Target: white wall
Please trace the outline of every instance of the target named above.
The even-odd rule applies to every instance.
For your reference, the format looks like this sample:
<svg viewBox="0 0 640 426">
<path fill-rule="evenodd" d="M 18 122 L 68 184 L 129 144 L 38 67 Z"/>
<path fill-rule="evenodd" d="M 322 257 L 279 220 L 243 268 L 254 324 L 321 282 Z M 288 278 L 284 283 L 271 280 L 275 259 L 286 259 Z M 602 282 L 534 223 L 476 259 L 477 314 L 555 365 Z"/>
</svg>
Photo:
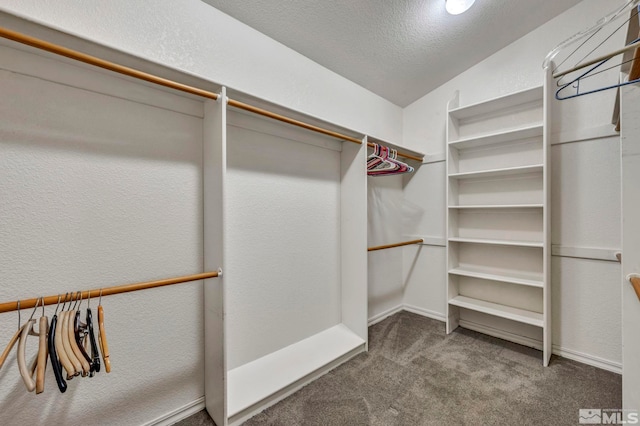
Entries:
<svg viewBox="0 0 640 426">
<path fill-rule="evenodd" d="M 72 0 L 45 1 L 39 0 L 1 0 L 0 9 L 129 53 L 147 59 L 195 74 L 233 89 L 241 91 L 380 139 L 399 142 L 401 138 L 401 124 L 402 109 L 221 12 L 199 0 L 120 0 L 98 1 Z"/>
<path fill-rule="evenodd" d="M 445 149 L 446 106 L 456 90 L 460 90 L 461 106 L 542 84 L 543 80 L 542 62 L 549 51 L 574 33 L 591 26 L 617 4 L 604 0 L 585 0 L 576 6 L 446 83 L 404 109 L 404 145 L 431 154 L 443 153 Z M 608 248 L 620 247 L 619 138 L 601 138 L 593 140 L 552 146 L 552 243 L 566 246 Z M 619 265 L 607 262 L 553 257 L 553 343 L 567 355 L 584 355 L 615 369 L 621 363 L 621 343 Z M 405 260 L 406 292 L 405 303 L 444 315 L 446 303 L 444 249 L 433 248 L 422 252 L 416 261 Z M 445 168 L 442 162 L 422 166 L 422 171 L 406 186 L 405 197 L 423 209 L 423 215 L 414 233 L 445 237 L 444 206 Z M 610 123 L 615 91 L 610 91 L 568 101 L 554 102 L 553 133 L 612 129 Z M 437 258 L 439 250 L 442 262 L 432 262 L 431 257 Z M 412 258 L 415 250 L 405 249 L 406 255 Z M 411 274 L 406 269 L 411 263 L 416 265 Z M 426 189 L 432 185 L 443 190 Z M 620 37 L 615 37 L 615 43 L 621 44 Z"/>
<path fill-rule="evenodd" d="M 403 230 L 402 222 L 403 212 L 403 200 L 402 177 L 398 176 L 367 177 L 368 191 L 368 247 L 389 244 L 406 240 Z M 404 291 L 402 283 L 403 255 L 402 247 L 384 250 L 368 252 L 368 317 L 374 320 L 397 308 L 401 305 Z"/>
<path fill-rule="evenodd" d="M 203 267 L 202 142 L 202 103 L 131 83 L 105 74 L 89 73 L 76 66 L 60 64 L 0 46 L 0 136 L 0 300 L 6 301 L 171 277 L 201 272 Z M 44 393 L 38 396 L 25 391 L 13 352 L 0 372 L 0 424 L 7 425 L 63 424 L 130 425 L 144 424 L 201 399 L 203 393 L 203 286 L 198 282 L 106 297 L 102 300 L 113 371 L 91 378 L 75 378 L 67 382 L 69 388 L 63 396 L 58 390 L 49 363 Z M 4 348 L 17 326 L 18 317 L 16 312 L 0 315 L 0 344 Z M 37 338 L 29 338 L 27 351 L 29 363 L 37 351 Z M 72 82 L 92 86 L 93 90 L 71 87 Z M 127 100 L 128 94 L 146 99 L 144 103 Z M 55 82 L 34 76 L 40 74 L 65 81 Z M 91 299 L 95 321 L 98 301 Z M 51 319 L 55 307 L 47 307 L 46 313 Z M 23 311 L 23 322 L 31 311 Z"/>
</svg>

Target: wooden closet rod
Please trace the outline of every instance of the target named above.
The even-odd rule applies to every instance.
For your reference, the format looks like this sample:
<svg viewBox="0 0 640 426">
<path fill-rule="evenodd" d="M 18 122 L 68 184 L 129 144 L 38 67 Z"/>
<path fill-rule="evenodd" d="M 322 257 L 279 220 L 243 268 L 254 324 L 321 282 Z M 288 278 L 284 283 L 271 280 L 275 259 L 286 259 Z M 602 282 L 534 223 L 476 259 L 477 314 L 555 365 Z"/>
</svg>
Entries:
<svg viewBox="0 0 640 426">
<path fill-rule="evenodd" d="M 148 289 L 164 286 L 177 284 L 217 277 L 220 275 L 220 271 L 214 271 L 197 274 L 184 276 L 155 281 L 143 282 L 99 289 L 87 290 L 81 292 L 81 299 L 94 298 L 98 298 L 102 292 L 103 297 L 104 296 Z M 26 309 L 35 307 L 37 300 L 40 307 L 43 299 L 39 298 L 20 300 L 20 309 Z M 0 313 L 14 311 L 18 309 L 18 301 L 13 301 L 0 304 Z M 60 295 L 44 297 L 44 305 L 52 305 L 58 303 Z M 74 301 L 78 293 L 69 293 L 74 295 Z M 61 294 L 64 301 L 65 294 Z"/>
<path fill-rule="evenodd" d="M 640 275 L 634 274 L 632 274 L 627 277 L 634 289 L 639 300 L 640 302 Z"/>
<path fill-rule="evenodd" d="M 392 244 L 370 247 L 369 246 L 368 251 L 373 251 L 386 249 L 391 248 L 404 246 L 423 243 L 425 241 L 422 239 L 419 239 L 415 240 L 408 241 Z"/>
<path fill-rule="evenodd" d="M 180 83 L 108 61 L 70 49 L 17 32 L 0 27 L 0 36 L 4 38 L 59 55 L 124 75 L 209 99 L 218 100 L 219 94 Z M 232 99 L 228 99 L 228 105 L 289 124 L 339 139 L 354 143 L 361 144 L 362 140 L 329 130 L 297 120 L 282 115 Z M 399 156 L 422 162 L 423 158 L 404 153 L 398 152 Z M 373 147 L 372 142 L 367 145 Z"/>
</svg>

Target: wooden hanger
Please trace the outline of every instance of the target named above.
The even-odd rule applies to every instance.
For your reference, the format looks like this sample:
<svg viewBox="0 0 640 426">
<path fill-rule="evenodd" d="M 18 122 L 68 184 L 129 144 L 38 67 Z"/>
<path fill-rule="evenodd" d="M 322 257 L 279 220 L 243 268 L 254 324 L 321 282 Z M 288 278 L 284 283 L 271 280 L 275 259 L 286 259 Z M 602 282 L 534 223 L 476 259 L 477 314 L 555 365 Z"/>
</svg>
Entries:
<svg viewBox="0 0 640 426">
<path fill-rule="evenodd" d="M 48 318 L 45 314 L 44 305 L 44 297 L 42 297 L 42 315 L 40 319 L 38 332 L 39 338 L 39 347 L 37 360 L 36 379 L 36 394 L 40 394 L 44 391 L 45 377 L 48 354 L 48 343 L 47 343 L 49 328 Z"/>
<path fill-rule="evenodd" d="M 17 304 L 18 318 L 19 320 L 18 329 L 11 339 L 0 357 L 0 369 L 1 369 L 8 356 L 18 340 L 23 330 L 27 325 L 21 326 L 20 315 L 20 302 L 18 299 Z"/>
<path fill-rule="evenodd" d="M 33 317 L 38 307 L 39 299 L 38 299 L 31 315 L 26 325 L 22 328 L 22 332 L 20 335 L 17 358 L 18 367 L 24 383 L 29 392 L 35 391 L 36 383 L 33 377 L 35 370 L 36 370 L 38 357 L 34 360 L 31 368 L 27 368 L 26 355 L 26 344 L 28 336 L 36 336 L 40 335 L 33 330 L 33 325 L 37 322 Z"/>
<path fill-rule="evenodd" d="M 56 352 L 60 362 L 64 368 L 67 374 L 67 380 L 71 380 L 75 375 L 75 368 L 68 356 L 64 346 L 63 335 L 63 320 L 65 312 L 63 311 L 60 316 L 56 324 L 55 335 L 55 352 Z M 65 297 L 65 301 L 62 309 L 64 310 L 64 304 L 65 304 L 68 293 Z"/>
<path fill-rule="evenodd" d="M 80 364 L 80 372 L 84 378 L 89 374 L 90 368 L 89 362 L 85 359 L 76 341 L 75 328 L 75 322 L 76 316 L 75 303 L 74 306 L 67 314 L 67 335 L 70 346 L 74 356 Z"/>
<path fill-rule="evenodd" d="M 100 347 L 104 364 L 105 366 L 105 371 L 109 374 L 111 370 L 111 366 L 109 350 L 105 332 L 104 327 L 104 310 L 101 304 L 102 291 L 101 289 L 100 294 L 98 312 L 99 338 L 100 340 Z"/>
</svg>

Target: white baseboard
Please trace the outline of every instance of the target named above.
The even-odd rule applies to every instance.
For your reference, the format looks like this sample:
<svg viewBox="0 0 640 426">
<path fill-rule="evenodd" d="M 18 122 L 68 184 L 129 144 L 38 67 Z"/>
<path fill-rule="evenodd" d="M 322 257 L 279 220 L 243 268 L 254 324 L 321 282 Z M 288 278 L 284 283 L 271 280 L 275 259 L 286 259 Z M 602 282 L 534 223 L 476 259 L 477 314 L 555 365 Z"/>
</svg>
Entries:
<svg viewBox="0 0 640 426">
<path fill-rule="evenodd" d="M 554 344 L 552 347 L 552 354 L 576 361 L 584 364 L 589 365 L 618 374 L 622 374 L 622 367 L 621 363 L 601 358 L 596 356 L 566 348 Z M 463 320 L 460 320 L 460 326 L 469 329 L 519 344 L 537 349 L 542 351 L 542 343 L 541 341 L 490 327 L 484 325 Z"/>
<path fill-rule="evenodd" d="M 565 348 L 553 344 L 553 354 L 577 361 L 589 365 L 618 374 L 622 374 L 622 365 L 621 363 L 605 359 L 581 352 Z"/>
<path fill-rule="evenodd" d="M 436 320 L 443 322 L 447 321 L 443 314 L 423 308 L 405 304 L 403 306 L 403 310 Z"/>
<path fill-rule="evenodd" d="M 403 305 L 399 305 L 395 307 L 382 312 L 368 319 L 368 326 L 371 326 L 380 322 L 388 317 L 393 315 L 403 310 Z"/>
<path fill-rule="evenodd" d="M 191 416 L 204 409 L 205 409 L 205 398 L 203 395 L 202 397 L 170 412 L 156 419 L 144 424 L 143 426 L 167 426 L 172 425 Z"/>
<path fill-rule="evenodd" d="M 552 354 L 562 357 L 618 374 L 622 374 L 622 365 L 621 363 L 559 346 L 554 344 L 552 347 Z M 484 325 L 463 320 L 460 320 L 459 326 L 468 329 L 536 349 L 542 350 L 542 343 L 541 341 Z M 445 322 L 445 317 L 438 313 L 421 308 L 409 305 L 404 305 L 404 310 L 433 319 Z"/>
</svg>

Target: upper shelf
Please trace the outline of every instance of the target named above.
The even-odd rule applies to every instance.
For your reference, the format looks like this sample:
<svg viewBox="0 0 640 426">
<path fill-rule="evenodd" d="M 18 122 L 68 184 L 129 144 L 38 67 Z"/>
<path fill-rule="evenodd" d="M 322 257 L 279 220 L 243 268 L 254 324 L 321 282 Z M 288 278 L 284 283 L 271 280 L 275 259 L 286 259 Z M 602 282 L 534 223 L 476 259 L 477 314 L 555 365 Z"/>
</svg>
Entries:
<svg viewBox="0 0 640 426">
<path fill-rule="evenodd" d="M 466 149 L 480 147 L 525 139 L 543 136 L 543 123 L 537 123 L 537 124 L 525 126 L 520 128 L 472 137 L 449 142 L 449 146 L 459 149 Z"/>
<path fill-rule="evenodd" d="M 539 86 L 533 88 L 478 103 L 456 108 L 449 111 L 450 116 L 457 119 L 467 119 L 472 117 L 491 113 L 524 104 L 536 101 L 541 101 L 543 98 L 543 87 Z"/>
</svg>

